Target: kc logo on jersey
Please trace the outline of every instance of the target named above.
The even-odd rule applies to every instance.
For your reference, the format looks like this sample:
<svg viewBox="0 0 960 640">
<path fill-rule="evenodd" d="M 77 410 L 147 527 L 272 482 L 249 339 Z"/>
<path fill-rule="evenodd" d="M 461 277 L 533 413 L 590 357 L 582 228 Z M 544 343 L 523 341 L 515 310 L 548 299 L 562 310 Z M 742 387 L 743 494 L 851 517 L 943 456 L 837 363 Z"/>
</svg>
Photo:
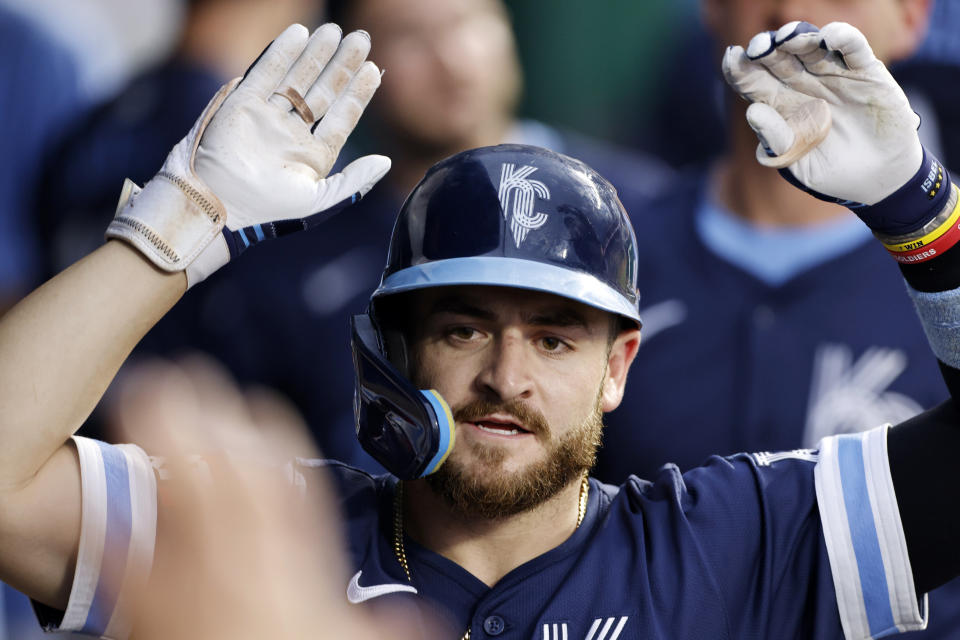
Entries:
<svg viewBox="0 0 960 640">
<path fill-rule="evenodd" d="M 921 411 L 922 407 L 916 400 L 904 394 L 893 391 L 889 387 L 908 367 L 908 358 L 904 350 L 877 346 L 868 347 L 858 358 L 850 346 L 844 344 L 826 343 L 819 346 L 815 354 L 803 443 L 807 447 L 815 447 L 822 438 L 830 435 L 863 431 L 888 422 L 894 424 L 907 420 Z"/>
<path fill-rule="evenodd" d="M 550 192 L 543 182 L 527 178 L 538 169 L 528 165 L 518 168 L 512 163 L 503 163 L 498 193 L 504 217 L 510 220 L 510 228 L 517 248 L 519 248 L 529 232 L 543 226 L 548 218 L 547 214 L 534 212 L 536 197 L 546 200 L 550 199 Z"/>
</svg>

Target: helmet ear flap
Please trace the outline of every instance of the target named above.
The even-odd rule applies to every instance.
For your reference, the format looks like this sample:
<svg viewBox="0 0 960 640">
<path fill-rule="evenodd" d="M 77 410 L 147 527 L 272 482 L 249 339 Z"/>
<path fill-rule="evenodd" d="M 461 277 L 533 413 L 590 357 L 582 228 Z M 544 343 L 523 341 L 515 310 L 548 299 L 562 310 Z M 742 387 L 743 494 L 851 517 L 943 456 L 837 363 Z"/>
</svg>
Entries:
<svg viewBox="0 0 960 640">
<path fill-rule="evenodd" d="M 443 463 L 453 446 L 455 424 L 449 407 L 437 391 L 417 389 L 386 356 L 388 341 L 400 362 L 406 367 L 407 355 L 406 342 L 400 330 L 396 330 L 396 337 L 386 341 L 369 313 L 353 316 L 351 324 L 355 380 L 354 405 L 357 437 L 362 447 L 388 470 L 401 479 L 413 479 L 433 473 Z"/>
<path fill-rule="evenodd" d="M 411 370 L 407 343 L 407 339 L 403 331 L 396 327 L 392 327 L 388 329 L 381 329 L 379 333 L 382 341 L 381 348 L 383 354 L 396 368 L 404 377 L 410 379 L 411 375 Z"/>
<path fill-rule="evenodd" d="M 367 314 L 376 333 L 380 353 L 408 380 L 411 376 L 411 365 L 408 346 L 408 331 L 404 322 L 405 316 L 401 315 L 400 311 L 403 307 L 404 294 L 390 296 L 372 301 Z"/>
</svg>

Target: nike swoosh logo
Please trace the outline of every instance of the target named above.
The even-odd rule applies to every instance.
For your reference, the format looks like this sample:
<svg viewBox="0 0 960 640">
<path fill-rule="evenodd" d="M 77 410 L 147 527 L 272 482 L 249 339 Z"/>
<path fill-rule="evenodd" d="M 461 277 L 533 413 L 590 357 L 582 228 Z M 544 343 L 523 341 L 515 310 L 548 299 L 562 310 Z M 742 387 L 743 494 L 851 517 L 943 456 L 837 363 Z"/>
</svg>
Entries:
<svg viewBox="0 0 960 640">
<path fill-rule="evenodd" d="M 648 308 L 642 309 L 640 313 L 643 324 L 641 331 L 641 345 L 649 341 L 652 337 L 669 328 L 683 323 L 687 316 L 687 305 L 679 299 L 671 299 L 653 305 Z"/>
<path fill-rule="evenodd" d="M 396 583 L 392 583 L 369 586 L 365 587 L 360 585 L 359 582 L 362 571 L 358 571 L 351 579 L 347 588 L 347 598 L 350 603 L 357 604 L 373 598 L 396 592 L 403 592 L 418 593 L 415 587 L 406 584 Z"/>
</svg>

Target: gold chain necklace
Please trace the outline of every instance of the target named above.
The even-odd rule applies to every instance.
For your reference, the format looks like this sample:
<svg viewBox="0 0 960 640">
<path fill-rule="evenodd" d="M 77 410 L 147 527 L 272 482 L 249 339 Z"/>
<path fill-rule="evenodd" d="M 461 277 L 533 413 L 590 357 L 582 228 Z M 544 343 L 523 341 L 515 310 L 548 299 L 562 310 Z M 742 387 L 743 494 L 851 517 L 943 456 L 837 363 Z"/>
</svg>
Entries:
<svg viewBox="0 0 960 640">
<path fill-rule="evenodd" d="M 398 481 L 394 499 L 393 546 L 395 555 L 409 582 L 412 583 L 412 578 L 406 554 L 404 538 L 403 513 L 403 483 Z M 587 506 L 589 491 L 588 475 L 585 473 L 582 478 L 579 495 L 577 520 L 576 527 L 580 526 L 585 516 Z M 460 640 L 470 640 L 472 629 L 468 628 Z"/>
</svg>

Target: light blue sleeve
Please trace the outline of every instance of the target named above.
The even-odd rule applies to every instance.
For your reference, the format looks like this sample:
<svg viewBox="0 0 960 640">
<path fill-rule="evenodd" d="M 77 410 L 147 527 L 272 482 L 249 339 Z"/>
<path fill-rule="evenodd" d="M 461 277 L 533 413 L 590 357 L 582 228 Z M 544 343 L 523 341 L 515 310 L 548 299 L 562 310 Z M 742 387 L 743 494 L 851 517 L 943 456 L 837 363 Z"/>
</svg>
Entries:
<svg viewBox="0 0 960 640">
<path fill-rule="evenodd" d="M 88 636 L 122 640 L 129 636 L 131 624 L 130 595 L 144 586 L 151 570 L 155 543 L 157 501 L 156 478 L 151 461 L 141 449 L 134 445 L 112 445 L 74 435 L 73 439 L 79 455 L 82 493 L 82 520 L 77 562 L 67 608 L 59 622 L 40 619 L 45 631 L 71 631 Z"/>
<path fill-rule="evenodd" d="M 814 472 L 818 506 L 843 629 L 847 640 L 879 638 L 907 631 L 925 629 L 927 622 L 926 595 L 918 601 L 887 455 L 887 425 L 866 432 L 828 437 L 821 441 L 819 459 Z"/>
</svg>

